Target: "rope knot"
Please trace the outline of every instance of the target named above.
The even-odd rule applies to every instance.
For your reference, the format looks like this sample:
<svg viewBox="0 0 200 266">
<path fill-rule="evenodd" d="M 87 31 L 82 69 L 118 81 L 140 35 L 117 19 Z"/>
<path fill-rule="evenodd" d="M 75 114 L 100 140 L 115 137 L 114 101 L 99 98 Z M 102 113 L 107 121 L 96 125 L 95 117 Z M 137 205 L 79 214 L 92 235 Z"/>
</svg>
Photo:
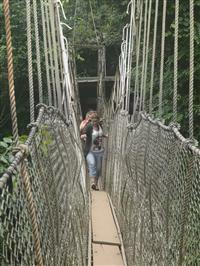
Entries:
<svg viewBox="0 0 200 266">
<path fill-rule="evenodd" d="M 13 155 L 15 155 L 19 152 L 21 152 L 26 158 L 28 156 L 30 152 L 29 153 L 29 149 L 28 145 L 24 144 L 19 144 L 18 146 L 14 147 L 12 151 Z"/>
<path fill-rule="evenodd" d="M 179 131 L 181 127 L 179 123 L 173 122 L 172 121 L 169 125 L 169 127 L 173 129 L 174 128 L 178 129 Z"/>
<path fill-rule="evenodd" d="M 38 128 L 38 123 L 36 122 L 34 122 L 29 124 L 28 123 L 27 128 L 30 129 L 34 127 Z"/>
</svg>

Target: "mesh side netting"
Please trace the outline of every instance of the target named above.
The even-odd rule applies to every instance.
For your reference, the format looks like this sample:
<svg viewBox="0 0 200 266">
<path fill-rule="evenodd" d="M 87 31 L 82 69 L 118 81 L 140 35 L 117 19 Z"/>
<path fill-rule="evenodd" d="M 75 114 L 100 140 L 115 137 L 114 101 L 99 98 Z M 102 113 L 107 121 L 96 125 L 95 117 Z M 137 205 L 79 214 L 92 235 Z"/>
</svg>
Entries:
<svg viewBox="0 0 200 266">
<path fill-rule="evenodd" d="M 107 149 L 106 178 L 105 183 L 106 189 L 110 194 L 115 206 L 122 233 L 128 264 L 129 265 L 199 265 L 200 261 L 200 222 L 200 180 L 199 176 L 200 170 L 200 158 L 198 149 L 192 149 L 190 144 L 185 140 L 177 135 L 173 126 L 169 127 L 163 126 L 159 121 L 154 121 L 147 116 L 143 115 L 139 123 L 131 130 L 128 121 L 128 115 L 121 110 L 110 123 L 109 139 Z"/>
<path fill-rule="evenodd" d="M 36 208 L 36 213 L 43 260 L 44 265 L 86 265 L 87 261 L 88 244 L 88 198 L 82 180 L 84 178 L 82 173 L 83 161 L 79 159 L 80 155 L 80 146 L 74 137 L 74 129 L 72 124 L 68 125 L 54 109 L 49 108 L 44 111 L 36 132 L 32 137 L 30 147 L 30 154 L 25 161 L 31 181 L 31 187 Z M 10 181 L 1 189 L 0 196 L 0 255 L 0 265 L 35 265 L 35 253 L 33 249 L 33 237 L 27 205 L 26 195 L 24 195 L 23 186 L 20 168 L 20 164 L 16 164 L 12 173 Z"/>
</svg>

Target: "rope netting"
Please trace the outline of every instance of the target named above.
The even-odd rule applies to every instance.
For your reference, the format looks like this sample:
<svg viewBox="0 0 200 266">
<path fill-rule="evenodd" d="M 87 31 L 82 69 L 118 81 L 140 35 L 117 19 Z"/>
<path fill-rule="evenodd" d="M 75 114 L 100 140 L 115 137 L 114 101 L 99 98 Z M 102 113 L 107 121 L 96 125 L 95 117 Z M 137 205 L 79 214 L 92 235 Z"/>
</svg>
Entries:
<svg viewBox="0 0 200 266">
<path fill-rule="evenodd" d="M 29 138 L 26 142 L 28 153 L 23 154 L 24 146 L 20 146 L 13 162 L 6 172 L 0 180 L 1 191 L 0 194 L 1 201 L 0 210 L 0 216 L 1 220 L 0 227 L 0 265 L 44 265 L 86 265 L 88 236 L 88 200 L 86 192 L 85 181 L 83 173 L 83 156 L 81 161 L 77 155 L 81 153 L 81 149 L 79 144 L 74 137 L 74 132 L 73 125 L 69 123 L 61 116 L 57 110 L 50 107 L 41 107 L 37 122 L 33 126 Z M 38 235 L 40 247 L 35 246 L 35 251 L 33 251 L 34 243 L 34 233 L 30 218 L 33 208 L 35 209 L 36 221 L 38 228 Z M 22 163 L 24 163 L 31 186 L 31 191 L 26 195 L 23 190 L 24 184 L 23 179 Z M 37 264 L 38 259 L 36 251 L 37 248 L 41 249 L 42 262 Z M 29 206 L 29 193 L 32 193 L 33 198 L 32 207 Z"/>
<path fill-rule="evenodd" d="M 199 190 L 200 182 L 199 178 L 200 166 L 200 153 L 198 149 L 193 149 L 186 139 L 181 138 L 176 127 L 172 125 L 168 127 L 163 125 L 157 120 L 153 120 L 146 115 L 142 115 L 137 125 L 130 127 L 128 123 L 128 115 L 123 112 L 117 114 L 114 121 L 111 124 L 109 133 L 112 137 L 108 144 L 107 150 L 106 183 L 105 187 L 110 194 L 115 206 L 123 237 L 124 244 L 129 265 L 198 265 L 199 257 L 199 218 L 200 194 Z"/>
</svg>

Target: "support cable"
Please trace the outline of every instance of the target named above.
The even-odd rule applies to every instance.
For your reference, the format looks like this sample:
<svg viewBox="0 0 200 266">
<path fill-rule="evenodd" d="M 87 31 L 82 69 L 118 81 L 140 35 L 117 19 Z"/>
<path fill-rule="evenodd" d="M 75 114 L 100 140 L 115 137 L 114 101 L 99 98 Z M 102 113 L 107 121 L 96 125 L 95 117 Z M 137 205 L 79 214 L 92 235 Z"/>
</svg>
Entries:
<svg viewBox="0 0 200 266">
<path fill-rule="evenodd" d="M 194 0 L 190 0 L 190 67 L 189 86 L 189 136 L 192 140 L 193 138 L 193 103 L 194 79 Z"/>
<path fill-rule="evenodd" d="M 173 122 L 176 123 L 177 121 L 177 99 L 178 81 L 178 41 L 179 23 L 179 0 L 176 0 L 175 5 L 175 29 L 174 46 L 174 83 L 173 100 Z"/>
<path fill-rule="evenodd" d="M 41 67 L 41 63 L 40 46 L 39 38 L 38 21 L 37 4 L 37 0 L 34 0 L 33 3 L 34 22 L 35 30 L 35 34 L 36 52 L 37 70 L 38 81 L 39 95 L 39 102 L 42 103 L 43 103 L 43 93 L 42 80 Z"/>
<path fill-rule="evenodd" d="M 58 54 L 57 45 L 56 35 L 55 20 L 55 12 L 54 5 L 51 0 L 48 0 L 49 6 L 50 24 L 52 40 L 53 48 L 53 56 L 55 71 L 55 79 L 57 98 L 58 103 L 58 107 L 62 112 L 62 103 L 61 90 L 59 72 Z"/>
<path fill-rule="evenodd" d="M 53 95 L 52 103 L 55 107 L 59 107 L 58 106 L 56 91 L 55 78 L 55 74 L 53 60 L 53 51 L 51 38 L 50 27 L 49 17 L 50 17 L 48 10 L 48 4 L 49 3 L 45 2 L 45 16 L 47 28 L 47 47 L 49 55 L 50 70 L 51 76 L 50 82 L 52 85 L 52 97 Z"/>
<path fill-rule="evenodd" d="M 40 0 L 41 8 L 42 22 L 43 36 L 44 48 L 45 64 L 46 69 L 47 85 L 48 102 L 48 105 L 52 105 L 52 96 L 51 92 L 50 77 L 49 73 L 50 69 L 49 68 L 48 55 L 47 38 L 47 32 L 45 19 L 44 6 L 44 1 L 42 0 Z"/>
<path fill-rule="evenodd" d="M 34 122 L 34 116 L 35 118 L 34 111 L 34 96 L 33 79 L 33 75 L 32 58 L 32 48 L 31 31 L 31 7 L 30 0 L 27 0 L 26 3 L 26 7 L 27 31 L 27 41 L 28 59 L 28 71 L 29 89 L 30 109 L 30 121 L 31 123 Z"/>
<path fill-rule="evenodd" d="M 95 32 L 97 44 L 99 45 L 99 41 L 98 37 L 97 30 L 94 18 L 94 15 L 92 5 L 90 0 L 89 0 L 89 4 L 92 18 L 94 30 Z"/>
<path fill-rule="evenodd" d="M 163 114 L 163 81 L 164 65 L 164 61 L 165 43 L 165 34 L 166 16 L 166 12 L 167 0 L 164 0 L 163 3 L 163 12 L 162 29 L 161 46 L 161 54 L 160 71 L 160 77 L 159 99 L 159 117 L 161 118 Z"/>
<path fill-rule="evenodd" d="M 139 17 L 139 29 L 137 34 L 135 35 L 139 37 L 138 38 L 136 37 L 136 65 L 135 82 L 135 87 L 134 98 L 133 115 L 133 119 L 135 114 L 135 113 L 137 109 L 139 98 L 139 67 L 140 55 L 141 37 L 142 26 L 143 14 L 143 3 L 141 0 L 138 13 L 137 17 L 138 15 Z M 136 28 L 137 30 L 137 27 Z"/>
<path fill-rule="evenodd" d="M 155 63 L 156 49 L 156 44 L 157 32 L 158 12 L 159 0 L 156 0 L 155 5 L 155 11 L 154 26 L 154 30 L 153 43 L 152 60 L 151 71 L 150 88 L 150 94 L 149 107 L 149 111 L 150 115 L 152 115 L 153 103 L 153 94 L 154 78 Z"/>
<path fill-rule="evenodd" d="M 18 126 L 16 108 L 15 90 L 14 85 L 14 79 L 13 60 L 12 42 L 11 35 L 10 16 L 10 11 L 9 0 L 4 0 L 3 3 L 4 13 L 5 19 L 6 39 L 7 56 L 8 60 L 7 65 L 8 63 L 8 76 L 9 88 L 9 92 L 11 111 L 12 130 L 14 142 L 16 145 L 18 142 Z"/>
<path fill-rule="evenodd" d="M 149 0 L 149 5 L 148 16 L 147 33 L 146 50 L 145 54 L 146 58 L 145 63 L 145 70 L 144 77 L 143 92 L 144 92 L 143 97 L 143 110 L 145 110 L 146 93 L 147 74 L 148 62 L 149 46 L 150 31 L 151 21 L 151 16 L 152 4 L 152 0 Z"/>
<path fill-rule="evenodd" d="M 73 41 L 72 40 L 73 46 L 75 44 L 75 40 L 76 26 L 76 20 L 77 12 L 78 0 L 76 0 L 75 5 L 74 18 L 73 31 L 73 35 L 72 39 Z"/>
<path fill-rule="evenodd" d="M 145 62 L 146 55 L 145 57 L 146 47 L 146 43 L 147 27 L 147 17 L 148 5 L 148 1 L 146 0 L 145 3 L 145 7 L 144 24 L 144 29 L 143 46 L 143 51 L 142 68 L 141 80 L 140 93 L 140 98 L 139 111 L 143 110 L 142 109 L 143 97 L 144 79 Z"/>
</svg>

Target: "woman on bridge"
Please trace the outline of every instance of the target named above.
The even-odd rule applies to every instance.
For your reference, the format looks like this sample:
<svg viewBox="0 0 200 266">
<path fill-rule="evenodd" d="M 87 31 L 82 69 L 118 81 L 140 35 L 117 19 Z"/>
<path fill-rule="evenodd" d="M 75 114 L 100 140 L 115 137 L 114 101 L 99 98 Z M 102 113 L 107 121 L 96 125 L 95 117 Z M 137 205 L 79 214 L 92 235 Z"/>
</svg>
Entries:
<svg viewBox="0 0 200 266">
<path fill-rule="evenodd" d="M 84 153 L 88 165 L 89 175 L 91 179 L 92 183 L 91 188 L 95 190 L 99 190 L 98 185 L 98 181 L 101 174 L 102 163 L 103 153 L 104 155 L 104 150 L 102 141 L 103 137 L 107 137 L 107 136 L 103 134 L 103 130 L 100 124 L 100 121 L 98 116 L 96 112 L 94 112 L 90 117 L 90 121 L 82 130 L 81 134 L 81 138 L 85 141 Z"/>
</svg>

